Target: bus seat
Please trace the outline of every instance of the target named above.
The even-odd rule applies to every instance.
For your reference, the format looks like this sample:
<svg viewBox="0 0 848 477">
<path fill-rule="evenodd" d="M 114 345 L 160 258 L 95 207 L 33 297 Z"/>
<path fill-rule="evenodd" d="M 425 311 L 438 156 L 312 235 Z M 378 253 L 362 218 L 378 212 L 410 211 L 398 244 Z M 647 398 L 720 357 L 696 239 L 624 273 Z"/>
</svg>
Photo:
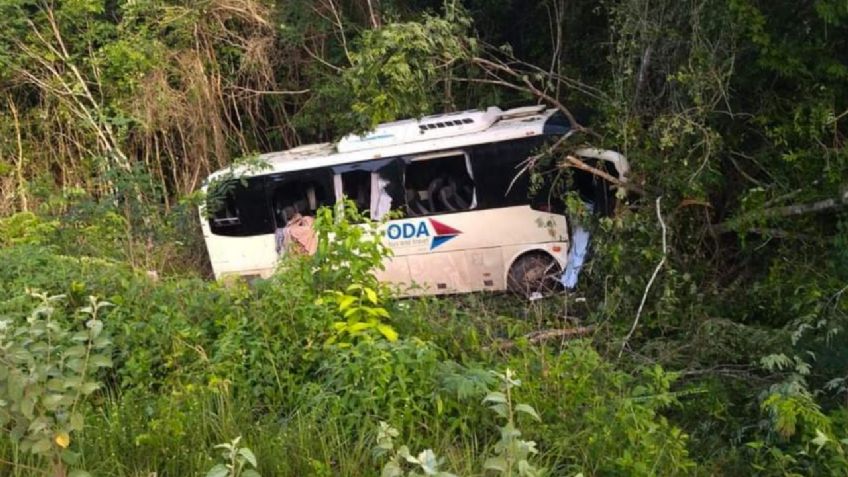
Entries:
<svg viewBox="0 0 848 477">
<path fill-rule="evenodd" d="M 419 195 L 417 191 L 410 189 L 406 189 L 406 199 L 408 211 L 411 216 L 416 216 L 427 215 L 429 212 L 425 206 L 424 206 L 419 198 Z"/>
<path fill-rule="evenodd" d="M 317 210 L 318 208 L 315 188 L 313 185 L 309 185 L 306 191 L 307 200 L 308 202 L 309 210 Z"/>
<path fill-rule="evenodd" d="M 456 211 L 462 208 L 452 203 L 452 199 L 456 199 L 455 188 L 453 185 L 447 185 L 449 186 L 442 187 L 439 192 L 439 196 L 440 202 L 444 205 L 447 210 L 452 211 Z"/>
<path fill-rule="evenodd" d="M 428 198 L 429 205 L 430 211 L 434 213 L 438 211 L 438 208 L 436 204 L 436 198 L 438 197 L 438 193 L 444 183 L 444 179 L 441 177 L 437 177 L 431 181 L 427 188 Z"/>
</svg>

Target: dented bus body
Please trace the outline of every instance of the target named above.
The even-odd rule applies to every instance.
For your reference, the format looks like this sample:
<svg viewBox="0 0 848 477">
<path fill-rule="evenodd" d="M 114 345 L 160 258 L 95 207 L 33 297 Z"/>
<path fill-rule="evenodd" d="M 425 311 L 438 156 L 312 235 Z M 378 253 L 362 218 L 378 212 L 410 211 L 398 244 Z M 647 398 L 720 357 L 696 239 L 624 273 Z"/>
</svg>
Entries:
<svg viewBox="0 0 848 477">
<path fill-rule="evenodd" d="M 563 207 L 554 205 L 542 194 L 530 197 L 530 176 L 519 172 L 525 160 L 553 140 L 569 133 L 568 123 L 554 111 L 539 105 L 503 111 L 497 107 L 437 115 L 383 124 L 367 135 L 348 135 L 336 144 L 316 144 L 259 156 L 269 169 L 245 173 L 218 211 L 208 216 L 201 210 L 203 234 L 216 278 L 237 275 L 253 278 L 271 276 L 279 259 L 279 232 L 294 215 L 313 215 L 321 206 L 331 206 L 346 197 L 377 220 L 390 211 L 399 211 L 403 218 L 387 221 L 381 230 L 386 243 L 394 252 L 378 275 L 381 280 L 398 285 L 405 295 L 434 294 L 511 289 L 527 294 L 566 267 L 569 249 L 569 227 Z M 626 159 L 614 152 L 585 149 L 583 154 L 624 179 L 627 171 Z M 612 198 L 608 187 L 589 174 L 583 180 L 581 195 L 603 209 Z M 211 180 L 224 176 L 225 170 L 211 175 Z"/>
</svg>

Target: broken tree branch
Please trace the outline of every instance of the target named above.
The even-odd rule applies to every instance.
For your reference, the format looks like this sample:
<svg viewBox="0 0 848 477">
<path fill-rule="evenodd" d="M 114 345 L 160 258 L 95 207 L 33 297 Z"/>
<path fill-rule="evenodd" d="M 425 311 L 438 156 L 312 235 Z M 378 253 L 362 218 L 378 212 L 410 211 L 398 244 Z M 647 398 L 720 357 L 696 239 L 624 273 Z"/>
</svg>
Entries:
<svg viewBox="0 0 848 477">
<path fill-rule="evenodd" d="M 522 337 L 532 344 L 539 344 L 554 339 L 559 338 L 564 340 L 582 337 L 590 334 L 594 332 L 596 328 L 595 326 L 580 326 L 582 327 L 557 329 L 538 330 L 527 334 Z M 505 340 L 498 344 L 498 348 L 504 350 L 516 347 L 516 342 L 512 340 Z"/>
<path fill-rule="evenodd" d="M 717 233 L 728 233 L 736 231 L 739 226 L 755 219 L 761 220 L 765 218 L 771 218 L 788 217 L 820 212 L 843 207 L 848 205 L 848 188 L 846 188 L 839 197 L 830 198 L 810 203 L 790 205 L 763 209 L 744 214 L 741 216 L 713 226 L 712 229 Z"/>
<path fill-rule="evenodd" d="M 646 191 L 640 187 L 628 182 L 624 182 L 608 173 L 602 170 L 587 164 L 574 156 L 567 155 L 564 162 L 560 167 L 564 168 L 573 167 L 585 171 L 602 178 L 611 183 L 621 188 L 627 189 L 642 195 L 647 195 Z"/>
<path fill-rule="evenodd" d="M 632 326 L 628 333 L 625 337 L 617 358 L 621 357 L 629 341 L 636 329 L 650 290 L 660 270 L 665 264 L 667 257 L 667 228 L 662 216 L 661 207 L 661 203 L 662 195 L 656 198 L 656 211 L 657 217 L 662 229 L 662 244 L 663 254 L 661 259 L 657 265 L 646 286 Z"/>
</svg>

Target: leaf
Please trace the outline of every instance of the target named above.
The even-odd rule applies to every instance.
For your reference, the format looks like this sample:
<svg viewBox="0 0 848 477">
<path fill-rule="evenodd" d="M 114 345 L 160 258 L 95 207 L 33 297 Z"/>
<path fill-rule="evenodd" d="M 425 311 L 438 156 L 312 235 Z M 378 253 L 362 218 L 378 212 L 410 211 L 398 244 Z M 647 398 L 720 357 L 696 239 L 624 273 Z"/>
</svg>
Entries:
<svg viewBox="0 0 848 477">
<path fill-rule="evenodd" d="M 238 454 L 241 456 L 254 467 L 257 467 L 257 460 L 253 452 L 248 448 L 244 447 L 239 449 Z"/>
<path fill-rule="evenodd" d="M 484 403 L 488 402 L 497 403 L 506 403 L 507 401 L 505 394 L 501 392 L 491 392 L 485 396 L 483 400 Z"/>
<path fill-rule="evenodd" d="M 378 304 L 378 297 L 375 291 L 370 288 L 365 287 L 364 291 L 369 301 L 374 304 Z"/>
<path fill-rule="evenodd" d="M 63 431 L 56 434 L 54 438 L 54 442 L 60 447 L 64 449 L 68 447 L 70 443 L 70 435 L 66 432 Z"/>
<path fill-rule="evenodd" d="M 503 473 L 507 471 L 506 460 L 502 457 L 491 457 L 486 460 L 484 464 L 484 469 L 497 471 Z"/>
<path fill-rule="evenodd" d="M 435 475 L 438 471 L 438 460 L 434 452 L 430 449 L 426 449 L 419 454 L 417 458 L 419 464 L 424 471 L 426 475 Z"/>
<path fill-rule="evenodd" d="M 344 297 L 339 300 L 339 311 L 344 311 L 349 308 L 351 304 L 352 304 L 356 301 L 356 297 L 349 295 L 345 295 Z"/>
<path fill-rule="evenodd" d="M 47 438 L 41 439 L 36 442 L 35 443 L 30 450 L 32 453 L 39 454 L 43 454 L 47 452 L 51 449 L 51 443 Z"/>
<path fill-rule="evenodd" d="M 101 387 L 100 383 L 96 382 L 84 382 L 80 388 L 80 392 L 85 396 L 89 395 Z"/>
<path fill-rule="evenodd" d="M 252 469 L 249 469 L 242 472 L 241 477 L 261 477 L 261 476 L 256 470 Z"/>
<path fill-rule="evenodd" d="M 347 331 L 351 334 L 359 333 L 360 332 L 373 327 L 374 325 L 368 322 L 359 322 L 349 326 Z"/>
<path fill-rule="evenodd" d="M 71 466 L 75 465 L 79 462 L 80 458 L 80 454 L 74 452 L 69 449 L 62 450 L 60 455 L 61 461 Z"/>
<path fill-rule="evenodd" d="M 85 356 L 86 351 L 86 347 L 82 345 L 78 345 L 66 349 L 63 355 L 67 358 L 80 358 Z"/>
<path fill-rule="evenodd" d="M 85 365 L 84 361 L 78 358 L 74 358 L 69 360 L 64 365 L 69 369 L 77 373 L 81 373 Z"/>
<path fill-rule="evenodd" d="M 206 475 L 206 477 L 228 477 L 229 473 L 229 469 L 222 464 L 218 464 L 211 468 Z"/>
<path fill-rule="evenodd" d="M 391 326 L 384 324 L 378 324 L 377 327 L 378 331 L 388 340 L 391 342 L 395 342 L 398 338 L 398 334 Z"/>
<path fill-rule="evenodd" d="M 34 413 L 35 397 L 33 396 L 26 396 L 21 402 L 20 406 L 21 412 L 27 419 L 31 419 L 34 417 Z"/>
<path fill-rule="evenodd" d="M 74 333 L 71 338 L 71 341 L 79 343 L 83 343 L 89 340 L 89 332 L 84 331 L 81 331 Z"/>
<path fill-rule="evenodd" d="M 104 355 L 94 355 L 90 357 L 90 363 L 97 367 L 112 367 L 112 362 L 111 357 Z"/>
<path fill-rule="evenodd" d="M 502 417 L 506 418 L 508 415 L 508 410 L 507 405 L 502 403 L 498 403 L 498 404 L 491 405 L 490 408 L 491 409 L 500 417 Z"/>
<path fill-rule="evenodd" d="M 79 469 L 71 471 L 68 475 L 68 477 L 92 477 L 91 474 L 84 470 Z"/>
<path fill-rule="evenodd" d="M 529 415 L 533 417 L 536 421 L 541 422 L 541 419 L 536 410 L 531 406 L 527 404 L 518 404 L 515 408 L 516 412 L 521 412 Z"/>
<path fill-rule="evenodd" d="M 86 324 L 90 331 L 90 337 L 92 340 L 98 337 L 102 331 L 103 327 L 103 322 L 99 320 L 91 319 Z"/>
<path fill-rule="evenodd" d="M 816 428 L 815 434 L 816 432 L 816 437 L 812 439 L 812 443 L 817 446 L 816 452 L 819 452 L 831 439 L 820 430 Z"/>
<path fill-rule="evenodd" d="M 383 468 L 381 473 L 381 477 L 402 477 L 403 475 L 402 470 L 396 461 L 391 461 L 386 463 Z"/>
<path fill-rule="evenodd" d="M 404 445 L 402 445 L 398 450 L 397 455 L 407 460 L 408 462 L 413 463 L 417 463 L 417 460 L 412 456 L 411 455 L 408 446 Z"/>
<path fill-rule="evenodd" d="M 353 307 L 346 310 L 343 315 L 344 318 L 348 318 L 352 315 L 360 311 L 360 307 Z"/>
<path fill-rule="evenodd" d="M 49 411 L 55 411 L 58 407 L 65 395 L 59 394 L 49 394 L 42 397 L 42 403 L 45 408 Z"/>
<path fill-rule="evenodd" d="M 94 348 L 99 350 L 100 349 L 104 348 L 112 344 L 112 342 L 107 336 L 101 335 L 94 339 L 93 343 L 92 343 Z"/>
<path fill-rule="evenodd" d="M 541 475 L 541 473 L 525 459 L 523 459 L 518 462 L 518 466 L 519 476 L 526 477 L 537 477 Z"/>
<path fill-rule="evenodd" d="M 82 414 L 76 412 L 71 414 L 70 419 L 70 425 L 72 430 L 81 431 L 84 427 L 84 423 Z"/>
</svg>

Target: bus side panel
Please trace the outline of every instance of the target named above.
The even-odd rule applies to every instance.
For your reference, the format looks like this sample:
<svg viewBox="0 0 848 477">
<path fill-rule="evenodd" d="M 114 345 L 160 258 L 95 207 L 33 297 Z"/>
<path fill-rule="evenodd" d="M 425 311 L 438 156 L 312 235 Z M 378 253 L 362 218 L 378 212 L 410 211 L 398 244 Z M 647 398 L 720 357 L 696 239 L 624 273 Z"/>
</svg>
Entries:
<svg viewBox="0 0 848 477">
<path fill-rule="evenodd" d="M 227 275 L 258 275 L 263 278 L 269 277 L 273 272 L 277 259 L 274 234 L 266 234 L 247 237 L 229 237 L 210 234 L 205 236 L 206 243 L 212 267 L 216 278 L 219 279 Z"/>
<path fill-rule="evenodd" d="M 403 256 L 387 257 L 383 262 L 384 270 L 376 270 L 375 275 L 379 281 L 400 287 L 402 291 L 410 285 L 410 270 L 408 261 L 408 257 Z"/>
<path fill-rule="evenodd" d="M 465 259 L 469 269 L 469 279 L 472 290 L 483 290 L 498 291 L 506 289 L 506 283 L 504 279 L 504 262 L 500 246 L 492 248 L 470 250 L 465 252 Z"/>
<path fill-rule="evenodd" d="M 419 293 L 430 294 L 455 293 L 469 291 L 468 282 L 468 273 L 463 252 L 447 252 L 421 256 L 423 255 L 409 256 L 409 265 L 411 277 L 414 286 L 422 288 Z"/>
<path fill-rule="evenodd" d="M 527 206 L 512 207 L 452 213 L 418 218 L 410 218 L 390 221 L 384 228 L 384 236 L 387 244 L 393 251 L 395 256 L 428 256 L 445 252 L 472 250 L 523 244 L 536 244 L 567 241 L 568 232 L 566 218 L 560 215 L 534 210 Z"/>
</svg>

